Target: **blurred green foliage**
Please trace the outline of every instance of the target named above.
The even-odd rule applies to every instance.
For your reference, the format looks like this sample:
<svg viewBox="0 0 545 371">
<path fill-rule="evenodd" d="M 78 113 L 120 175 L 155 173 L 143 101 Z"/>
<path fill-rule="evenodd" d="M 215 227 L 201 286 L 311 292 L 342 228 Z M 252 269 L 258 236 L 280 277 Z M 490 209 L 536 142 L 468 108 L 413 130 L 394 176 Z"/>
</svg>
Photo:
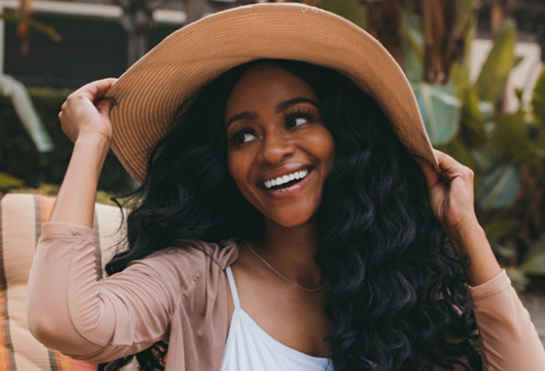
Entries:
<svg viewBox="0 0 545 371">
<path fill-rule="evenodd" d="M 522 59 L 515 54 L 516 26 L 512 21 L 506 22 L 493 40 L 493 45 L 475 81 L 470 80 L 469 60 L 470 48 L 476 31 L 475 0 L 459 0 L 456 15 L 438 11 L 426 11 L 425 6 L 442 6 L 417 0 L 404 1 L 403 25 L 373 24 L 370 29 L 390 28 L 391 33 L 401 28 L 403 35 L 403 68 L 413 87 L 429 137 L 436 148 L 448 153 L 475 172 L 476 212 L 499 259 L 507 270 L 515 286 L 522 291 L 531 281 L 530 276 L 545 283 L 545 68 L 541 73 L 530 100 L 524 100 L 520 89 L 515 92 L 519 100 L 516 112 L 505 112 L 505 89 L 511 71 Z M 344 11 L 339 15 L 365 17 L 365 11 L 354 11 L 355 2 L 350 0 L 338 0 L 336 7 Z M 437 65 L 444 66 L 443 73 L 435 75 L 449 77 L 441 84 L 427 81 L 429 68 Z M 442 43 L 445 54 L 433 56 L 428 49 L 438 47 L 432 43 Z M 432 25 L 442 32 L 431 32 L 425 30 L 426 25 Z M 355 22 L 360 25 L 375 21 L 368 18 Z M 330 10 L 337 11 L 324 0 Z M 452 48 L 457 48 L 456 53 L 452 53 Z"/>
<path fill-rule="evenodd" d="M 62 42 L 62 35 L 59 34 L 54 27 L 48 25 L 36 20 L 31 17 L 28 17 L 15 11 L 5 11 L 0 13 L 0 18 L 6 22 L 11 23 L 19 23 L 24 22 L 28 23 L 30 27 L 46 35 L 56 42 Z"/>
<path fill-rule="evenodd" d="M 29 192 L 34 189 L 41 193 L 52 195 L 56 194 L 55 185 L 61 184 L 72 152 L 73 144 L 62 131 L 57 115 L 62 104 L 71 90 L 60 90 L 45 88 L 28 88 L 28 92 L 31 98 L 36 111 L 55 146 L 54 150 L 49 152 L 40 152 L 24 127 L 10 99 L 6 97 L 0 97 L 0 196 L 9 191 L 21 188 Z M 106 158 L 98 185 L 105 194 L 116 194 L 126 192 L 134 186 L 129 176 L 114 155 L 110 153 Z M 101 201 L 109 202 L 109 196 L 98 196 Z"/>
</svg>

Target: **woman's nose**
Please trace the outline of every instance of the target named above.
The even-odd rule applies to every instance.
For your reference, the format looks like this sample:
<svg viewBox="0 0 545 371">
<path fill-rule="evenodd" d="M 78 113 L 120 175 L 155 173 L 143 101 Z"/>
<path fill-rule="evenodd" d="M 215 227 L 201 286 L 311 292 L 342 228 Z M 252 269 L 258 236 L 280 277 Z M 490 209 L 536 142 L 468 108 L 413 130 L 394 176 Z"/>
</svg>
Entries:
<svg viewBox="0 0 545 371">
<path fill-rule="evenodd" d="M 275 132 L 273 133 L 267 133 L 262 142 L 261 156 L 261 160 L 266 163 L 270 163 L 273 164 L 281 162 L 283 159 L 292 155 L 295 149 L 293 142 L 282 133 Z"/>
</svg>

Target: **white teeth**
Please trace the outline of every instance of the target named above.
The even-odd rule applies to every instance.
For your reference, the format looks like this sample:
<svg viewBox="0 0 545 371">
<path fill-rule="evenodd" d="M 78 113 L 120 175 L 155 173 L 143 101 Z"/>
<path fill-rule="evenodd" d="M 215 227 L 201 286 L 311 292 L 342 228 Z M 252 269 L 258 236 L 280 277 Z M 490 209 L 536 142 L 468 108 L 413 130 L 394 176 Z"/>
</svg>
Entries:
<svg viewBox="0 0 545 371">
<path fill-rule="evenodd" d="M 305 170 L 297 171 L 293 173 L 285 175 L 284 176 L 269 180 L 263 182 L 264 186 L 268 189 L 274 186 L 278 186 L 294 180 L 297 179 L 297 180 L 305 178 L 308 174 L 310 170 L 306 169 Z"/>
</svg>

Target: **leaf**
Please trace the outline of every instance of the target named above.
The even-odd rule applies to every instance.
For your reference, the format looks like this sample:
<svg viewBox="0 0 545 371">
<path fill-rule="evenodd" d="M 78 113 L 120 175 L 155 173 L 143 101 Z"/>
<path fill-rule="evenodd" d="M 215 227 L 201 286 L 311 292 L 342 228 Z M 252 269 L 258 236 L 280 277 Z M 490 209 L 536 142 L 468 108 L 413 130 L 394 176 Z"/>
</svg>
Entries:
<svg viewBox="0 0 545 371">
<path fill-rule="evenodd" d="M 516 250 L 513 248 L 501 245 L 493 245 L 492 247 L 494 252 L 505 258 L 512 259 L 516 258 L 518 254 Z"/>
<path fill-rule="evenodd" d="M 23 22 L 28 23 L 29 26 L 46 35 L 52 39 L 57 42 L 62 42 L 62 36 L 58 33 L 54 27 L 45 24 L 36 20 L 15 12 L 0 12 L 0 18 L 10 23 L 18 23 Z"/>
<path fill-rule="evenodd" d="M 482 147 L 485 141 L 485 117 L 481 109 L 481 106 L 475 90 L 473 87 L 468 87 L 462 91 L 462 116 L 461 120 L 462 128 L 467 133 L 466 137 L 475 147 Z"/>
<path fill-rule="evenodd" d="M 520 168 L 513 161 L 496 167 L 483 177 L 481 184 L 477 192 L 477 201 L 482 208 L 486 210 L 506 208 L 512 206 L 516 198 L 519 189 L 520 181 Z"/>
<path fill-rule="evenodd" d="M 514 49 L 516 38 L 516 32 L 514 22 L 508 22 L 500 31 L 489 54 L 482 67 L 476 82 L 475 87 L 479 100 L 495 102 L 498 97 L 502 92 L 507 82 L 509 75 L 515 64 L 515 58 Z"/>
<path fill-rule="evenodd" d="M 485 125 L 491 121 L 492 121 L 492 117 L 494 112 L 494 106 L 492 102 L 486 101 L 480 101 L 478 105 L 481 112 L 482 112 Z"/>
<path fill-rule="evenodd" d="M 496 244 L 499 240 L 501 238 L 510 232 L 514 228 L 516 224 L 516 220 L 512 219 L 509 219 L 489 224 L 484 227 L 485 232 L 488 240 L 491 244 Z"/>
<path fill-rule="evenodd" d="M 526 276 L 523 271 L 517 268 L 513 267 L 508 267 L 510 268 L 506 268 L 506 272 L 511 281 L 513 286 L 517 292 L 521 292 L 525 290 L 530 281 Z"/>
<path fill-rule="evenodd" d="M 365 30 L 367 28 L 366 15 L 366 11 L 364 6 L 360 4 L 358 0 L 321 0 L 318 5 L 321 9 L 327 10 L 343 17 L 351 21 Z"/>
<path fill-rule="evenodd" d="M 505 156 L 506 154 L 513 158 L 519 162 L 523 162 L 527 158 L 532 156 L 533 144 L 529 139 L 528 132 L 524 118 L 525 114 L 522 110 L 512 114 L 496 114 L 494 117 L 496 126 L 491 139 L 491 150 L 499 157 Z"/>
<path fill-rule="evenodd" d="M 513 68 L 519 65 L 524 59 L 524 55 L 515 55 L 514 60 L 514 64 Z"/>
<path fill-rule="evenodd" d="M 526 274 L 537 275 L 545 275 L 545 243 L 540 244 L 536 244 L 526 255 L 519 269 Z"/>
<path fill-rule="evenodd" d="M 11 175 L 4 173 L 0 172 L 0 189 L 3 190 L 7 190 L 13 188 L 18 188 L 23 186 L 24 185 L 24 181 Z"/>
<path fill-rule="evenodd" d="M 532 101 L 533 112 L 537 122 L 541 124 L 542 127 L 545 131 L 545 66 L 542 70 L 533 90 Z"/>
<path fill-rule="evenodd" d="M 470 82 L 469 78 L 470 72 L 469 66 L 461 65 L 456 61 L 451 65 L 450 78 L 449 83 L 455 86 L 457 91 L 457 95 L 461 101 L 463 98 L 462 94 L 463 90 L 467 88 Z"/>
<path fill-rule="evenodd" d="M 477 169 L 481 172 L 487 172 L 491 169 L 494 164 L 494 156 L 489 152 L 485 150 L 479 149 L 471 149 L 470 152 Z"/>
<path fill-rule="evenodd" d="M 443 86 L 424 83 L 417 83 L 412 85 L 427 132 L 433 145 L 438 146 L 447 143 L 452 140 L 455 135 L 458 131 L 461 112 L 461 103 L 454 94 L 454 87 L 450 85 Z"/>
<path fill-rule="evenodd" d="M 421 82 L 424 77 L 424 39 L 421 28 L 415 18 L 408 14 L 408 12 L 403 12 L 403 21 L 402 25 L 403 29 L 403 50 L 404 54 L 403 61 L 404 61 L 403 65 L 404 71 L 408 79 L 413 82 Z"/>
<path fill-rule="evenodd" d="M 53 143 L 48 134 L 36 111 L 28 94 L 23 84 L 10 76 L 0 74 L 0 93 L 11 99 L 13 106 L 23 125 L 29 134 L 40 152 L 46 152 L 51 151 L 54 147 Z"/>
<path fill-rule="evenodd" d="M 466 28 L 467 22 L 471 22 L 472 18 L 471 15 L 473 11 L 475 8 L 475 0 L 462 0 L 461 4 L 459 8 L 459 28 L 462 29 Z"/>
<path fill-rule="evenodd" d="M 439 147 L 438 149 L 448 154 L 462 164 L 472 169 L 475 169 L 475 165 L 472 158 L 470 154 L 464 146 L 455 138 L 447 143 Z"/>
<path fill-rule="evenodd" d="M 523 103 L 523 99 L 524 91 L 523 89 L 519 87 L 515 87 L 514 92 L 515 95 L 519 103 L 519 105 L 520 107 Z"/>
</svg>

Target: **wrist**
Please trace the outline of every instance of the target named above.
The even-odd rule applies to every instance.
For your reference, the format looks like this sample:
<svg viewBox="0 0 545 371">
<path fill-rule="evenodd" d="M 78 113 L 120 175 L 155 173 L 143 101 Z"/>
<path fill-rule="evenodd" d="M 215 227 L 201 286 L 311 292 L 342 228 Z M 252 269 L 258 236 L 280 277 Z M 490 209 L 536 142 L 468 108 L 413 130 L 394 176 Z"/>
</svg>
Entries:
<svg viewBox="0 0 545 371">
<path fill-rule="evenodd" d="M 74 146 L 79 148 L 83 147 L 88 148 L 92 148 L 106 155 L 109 151 L 111 147 L 111 139 L 102 134 L 98 133 L 90 132 L 81 133 L 75 141 Z"/>
<path fill-rule="evenodd" d="M 473 222 L 464 224 L 447 232 L 447 235 L 453 246 L 467 280 L 470 286 L 477 286 L 482 284 L 497 276 L 501 270 L 488 241 L 484 230 L 476 220 Z"/>
<path fill-rule="evenodd" d="M 445 230 L 445 232 L 453 244 L 458 245 L 464 245 L 468 240 L 477 238 L 482 239 L 482 238 L 486 239 L 486 235 L 483 229 L 476 217 L 460 223 L 459 223 L 454 227 Z"/>
</svg>

